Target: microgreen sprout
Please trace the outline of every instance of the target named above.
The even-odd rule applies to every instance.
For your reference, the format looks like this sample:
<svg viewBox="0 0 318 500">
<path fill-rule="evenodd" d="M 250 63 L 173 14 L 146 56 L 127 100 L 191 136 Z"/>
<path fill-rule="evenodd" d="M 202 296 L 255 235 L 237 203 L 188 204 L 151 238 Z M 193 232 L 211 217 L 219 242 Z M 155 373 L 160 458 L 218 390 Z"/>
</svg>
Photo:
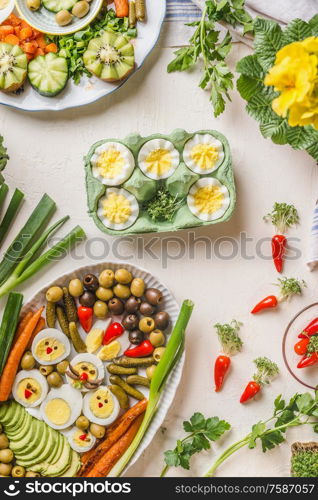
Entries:
<svg viewBox="0 0 318 500">
<path fill-rule="evenodd" d="M 288 228 L 299 223 L 299 216 L 297 210 L 294 205 L 290 205 L 286 203 L 281 203 L 275 202 L 272 212 L 271 212 L 262 218 L 266 221 L 271 221 L 275 227 L 277 232 L 284 234 Z"/>
<path fill-rule="evenodd" d="M 243 343 L 241 339 L 238 334 L 239 330 L 242 325 L 243 324 L 233 319 L 230 323 L 222 324 L 218 323 L 214 325 L 217 331 L 218 338 L 222 346 L 223 352 L 228 355 L 233 355 L 242 350 Z"/>
<path fill-rule="evenodd" d="M 279 374 L 279 370 L 278 365 L 266 357 L 260 357 L 254 360 L 255 366 L 256 364 L 257 372 L 253 376 L 254 381 L 261 385 L 269 384 L 274 377 Z"/>
<path fill-rule="evenodd" d="M 300 295 L 302 292 L 302 288 L 306 287 L 306 284 L 304 280 L 298 280 L 295 278 L 290 278 L 284 277 L 278 279 L 278 283 L 275 284 L 280 288 L 280 295 L 278 298 L 279 302 L 281 302 L 285 300 L 290 300 L 291 297 L 295 295 Z"/>
</svg>

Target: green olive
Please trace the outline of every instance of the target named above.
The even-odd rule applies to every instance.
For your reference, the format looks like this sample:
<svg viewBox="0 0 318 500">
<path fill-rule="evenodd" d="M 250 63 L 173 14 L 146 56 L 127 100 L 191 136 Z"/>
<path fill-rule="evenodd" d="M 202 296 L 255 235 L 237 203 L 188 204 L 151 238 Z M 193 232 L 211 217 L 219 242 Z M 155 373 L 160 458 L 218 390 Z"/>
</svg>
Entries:
<svg viewBox="0 0 318 500">
<path fill-rule="evenodd" d="M 29 470 L 29 471 L 26 472 L 25 477 L 41 477 L 40 473 Z"/>
<path fill-rule="evenodd" d="M 53 372 L 54 369 L 53 366 L 49 365 L 40 365 L 39 368 L 40 373 L 44 376 L 48 376 L 49 374 Z"/>
<path fill-rule="evenodd" d="M 132 295 L 133 295 L 136 297 L 141 297 L 144 295 L 145 287 L 145 283 L 143 279 L 139 278 L 135 278 L 131 283 L 130 287 Z"/>
<path fill-rule="evenodd" d="M 153 357 L 158 364 L 160 361 L 161 360 L 166 348 L 164 347 L 158 347 L 154 350 L 153 355 Z"/>
<path fill-rule="evenodd" d="M 93 436 L 99 439 L 103 438 L 105 434 L 105 427 L 102 426 L 97 424 L 92 423 L 90 426 L 90 431 Z"/>
<path fill-rule="evenodd" d="M 94 313 L 97 318 L 103 319 L 107 316 L 108 312 L 108 307 L 106 303 L 100 300 L 99 300 L 95 302 L 93 310 L 94 310 Z"/>
<path fill-rule="evenodd" d="M 156 365 L 151 365 L 147 367 L 146 372 L 147 377 L 150 381 L 152 379 L 154 372 L 156 368 Z"/>
<path fill-rule="evenodd" d="M 55 19 L 58 25 L 63 26 L 69 25 L 72 20 L 72 14 L 68 11 L 64 9 L 60 11 L 56 14 Z"/>
<path fill-rule="evenodd" d="M 28 9 L 33 10 L 31 11 L 36 11 L 40 9 L 41 5 L 41 0 L 27 0 L 27 5 Z"/>
<path fill-rule="evenodd" d="M 90 424 L 89 420 L 85 416 L 81 415 L 82 416 L 78 417 L 75 423 L 76 426 L 80 429 L 84 431 L 87 430 Z"/>
<path fill-rule="evenodd" d="M 10 464 L 0 463 L 0 475 L 3 476 L 10 476 L 12 469 L 12 464 Z"/>
<path fill-rule="evenodd" d="M 27 351 L 23 356 L 21 362 L 21 368 L 24 370 L 30 370 L 34 368 L 36 363 L 35 359 L 30 351 Z"/>
<path fill-rule="evenodd" d="M 57 388 L 61 387 L 63 384 L 63 380 L 60 374 L 56 372 L 51 372 L 47 377 L 47 381 L 50 387 Z"/>
<path fill-rule="evenodd" d="M 3 431 L 3 427 L 1 423 L 0 424 L 0 435 Z"/>
<path fill-rule="evenodd" d="M 164 333 L 160 330 L 158 329 L 154 329 L 150 334 L 149 339 L 151 343 L 154 347 L 159 347 L 165 344 L 165 337 Z"/>
<path fill-rule="evenodd" d="M 155 328 L 155 323 L 152 317 L 143 317 L 139 322 L 139 330 L 143 332 L 144 333 L 148 333 L 152 332 Z"/>
<path fill-rule="evenodd" d="M 70 281 L 68 289 L 71 296 L 76 297 L 80 297 L 84 292 L 84 288 L 83 284 L 80 279 L 74 279 Z"/>
<path fill-rule="evenodd" d="M 12 477 L 17 477 L 17 478 L 26 476 L 25 475 L 25 468 L 21 466 L 14 466 L 12 469 L 11 473 Z"/>
<path fill-rule="evenodd" d="M 107 269 L 103 271 L 102 272 L 99 276 L 99 285 L 105 288 L 109 288 L 113 286 L 115 277 L 113 271 L 109 269 Z"/>
<path fill-rule="evenodd" d="M 132 274 L 127 270 L 123 268 L 119 269 L 115 272 L 115 279 L 118 283 L 123 284 L 130 284 L 133 278 Z"/>
<path fill-rule="evenodd" d="M 8 448 L 9 444 L 9 441 L 7 437 L 3 432 L 1 435 L 0 433 L 0 450 Z"/>
<path fill-rule="evenodd" d="M 105 288 L 101 286 L 95 292 L 97 298 L 103 301 L 107 301 L 111 299 L 114 295 L 112 290 L 109 288 Z"/>
<path fill-rule="evenodd" d="M 58 373 L 62 374 L 60 375 L 65 375 L 65 373 L 68 369 L 69 365 L 69 362 L 66 360 L 64 360 L 57 364 L 56 368 Z"/>
<path fill-rule="evenodd" d="M 119 298 L 124 299 L 128 299 L 130 296 L 131 295 L 130 288 L 126 285 L 118 283 L 118 284 L 114 286 L 113 291 L 115 295 Z"/>
<path fill-rule="evenodd" d="M 13 461 L 14 457 L 14 455 L 11 449 L 7 448 L 5 449 L 0 450 L 0 462 L 7 464 L 11 463 Z"/>
<path fill-rule="evenodd" d="M 63 298 L 63 291 L 61 287 L 57 286 L 53 286 L 48 289 L 46 293 L 46 300 L 49 302 L 53 302 L 55 303 L 59 301 Z"/>
<path fill-rule="evenodd" d="M 81 0 L 75 4 L 72 10 L 72 14 L 77 17 L 80 18 L 85 17 L 88 12 L 90 8 L 88 2 L 84 0 Z"/>
</svg>

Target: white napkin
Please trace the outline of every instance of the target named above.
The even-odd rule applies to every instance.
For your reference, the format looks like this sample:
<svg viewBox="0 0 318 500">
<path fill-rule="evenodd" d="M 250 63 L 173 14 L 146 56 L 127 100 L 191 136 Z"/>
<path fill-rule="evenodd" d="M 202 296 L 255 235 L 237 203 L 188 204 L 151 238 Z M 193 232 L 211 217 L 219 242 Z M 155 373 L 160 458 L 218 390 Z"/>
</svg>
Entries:
<svg viewBox="0 0 318 500">
<path fill-rule="evenodd" d="M 317 199 L 314 211 L 313 216 L 311 231 L 309 243 L 309 252 L 307 265 L 310 271 L 314 270 L 314 269 L 318 263 L 318 201 Z"/>
</svg>

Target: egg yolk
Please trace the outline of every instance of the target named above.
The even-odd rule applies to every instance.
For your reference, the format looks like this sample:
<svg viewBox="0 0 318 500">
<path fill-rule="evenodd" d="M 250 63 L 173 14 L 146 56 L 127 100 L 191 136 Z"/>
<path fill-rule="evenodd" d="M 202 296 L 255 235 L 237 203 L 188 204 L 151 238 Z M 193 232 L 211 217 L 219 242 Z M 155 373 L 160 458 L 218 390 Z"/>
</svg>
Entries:
<svg viewBox="0 0 318 500">
<path fill-rule="evenodd" d="M 211 214 L 221 208 L 224 196 L 219 186 L 206 186 L 199 189 L 194 195 L 194 204 L 197 209 L 199 213 Z"/>
<path fill-rule="evenodd" d="M 161 176 L 169 171 L 171 167 L 172 163 L 172 157 L 170 153 L 167 149 L 160 148 L 153 151 L 149 153 L 145 161 L 147 165 L 147 171 L 158 176 Z"/>
<path fill-rule="evenodd" d="M 104 178 L 112 179 L 121 174 L 122 170 L 125 165 L 125 161 L 120 151 L 116 150 L 113 146 L 108 149 L 100 154 L 96 163 L 97 168 L 100 175 Z"/>
<path fill-rule="evenodd" d="M 213 167 L 219 158 L 219 154 L 218 149 L 214 146 L 207 144 L 198 144 L 192 148 L 191 153 L 191 157 L 193 161 L 199 168 L 203 170 L 207 170 Z"/>
<path fill-rule="evenodd" d="M 65 353 L 65 347 L 62 342 L 54 338 L 47 337 L 43 339 L 36 345 L 35 352 L 38 358 L 42 360 L 47 362 L 55 360 L 61 356 Z"/>
<path fill-rule="evenodd" d="M 114 404 L 113 399 L 109 391 L 105 389 L 99 389 L 94 393 L 90 399 L 89 405 L 90 409 L 94 415 L 98 418 L 103 419 L 107 418 L 113 413 L 114 409 Z"/>
<path fill-rule="evenodd" d="M 102 205 L 103 211 L 103 215 L 111 222 L 115 224 L 119 224 L 124 223 L 128 220 L 132 212 L 129 200 L 122 195 L 113 192 L 108 195 L 108 197 L 102 201 Z"/>
<path fill-rule="evenodd" d="M 87 376 L 86 380 L 90 381 L 91 380 L 96 380 L 97 378 L 97 369 L 92 363 L 80 362 L 74 366 L 74 369 L 78 372 L 80 376 L 81 376 L 84 372 Z"/>
<path fill-rule="evenodd" d="M 72 438 L 75 444 L 76 444 L 79 446 L 84 448 L 89 446 L 91 442 L 91 438 L 88 434 L 81 430 L 77 430 L 73 435 Z"/>
<path fill-rule="evenodd" d="M 18 384 L 17 393 L 19 399 L 28 403 L 31 404 L 37 401 L 41 397 L 42 391 L 41 386 L 38 381 L 33 378 L 25 378 Z"/>
<path fill-rule="evenodd" d="M 58 425 L 63 425 L 67 423 L 70 418 L 71 414 L 71 409 L 68 403 L 64 400 L 60 398 L 57 398 L 49 400 L 45 407 L 45 413 L 47 417 L 53 424 Z"/>
</svg>

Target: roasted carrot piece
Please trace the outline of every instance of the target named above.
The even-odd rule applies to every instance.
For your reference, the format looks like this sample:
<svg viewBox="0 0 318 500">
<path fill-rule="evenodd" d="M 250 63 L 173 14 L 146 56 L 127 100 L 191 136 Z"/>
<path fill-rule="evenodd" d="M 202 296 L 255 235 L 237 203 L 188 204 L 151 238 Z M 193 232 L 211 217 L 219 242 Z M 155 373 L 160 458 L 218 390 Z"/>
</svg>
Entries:
<svg viewBox="0 0 318 500">
<path fill-rule="evenodd" d="M 45 49 L 45 48 L 47 44 L 45 38 L 43 34 L 40 35 L 36 37 L 36 41 L 39 47 L 43 49 Z"/>
<path fill-rule="evenodd" d="M 38 48 L 36 43 L 34 42 L 24 42 L 21 46 L 22 48 L 26 53 L 33 54 L 36 52 L 37 48 Z"/>
<path fill-rule="evenodd" d="M 128 17 L 129 13 L 129 5 L 128 0 L 114 0 L 116 16 L 120 18 L 124 17 Z"/>
<path fill-rule="evenodd" d="M 53 53 L 57 53 L 58 51 L 58 49 L 55 43 L 50 43 L 52 44 L 47 45 L 44 50 L 45 50 L 46 53 L 53 52 Z"/>
<path fill-rule="evenodd" d="M 12 34 L 14 34 L 14 28 L 10 25 L 1 25 L 0 28 L 0 36 L 6 36 Z"/>
<path fill-rule="evenodd" d="M 20 40 L 25 40 L 32 37 L 33 36 L 33 32 L 31 27 L 24 27 L 26 28 L 22 28 L 19 35 Z"/>
<path fill-rule="evenodd" d="M 12 34 L 8 35 L 4 38 L 5 43 L 7 43 L 13 45 L 19 45 L 20 41 L 18 37 L 16 35 Z"/>
<path fill-rule="evenodd" d="M 40 48 L 37 48 L 35 53 L 34 54 L 35 57 L 41 56 L 45 55 L 45 53 L 43 49 L 39 47 Z"/>
<path fill-rule="evenodd" d="M 22 20 L 16 16 L 12 12 L 5 23 L 6 24 L 11 24 L 13 26 L 17 26 L 21 24 Z"/>
<path fill-rule="evenodd" d="M 41 316 L 33 332 L 29 341 L 28 347 L 31 347 L 31 345 L 35 337 L 38 333 L 44 329 L 45 325 L 45 319 L 42 317 Z"/>
</svg>

